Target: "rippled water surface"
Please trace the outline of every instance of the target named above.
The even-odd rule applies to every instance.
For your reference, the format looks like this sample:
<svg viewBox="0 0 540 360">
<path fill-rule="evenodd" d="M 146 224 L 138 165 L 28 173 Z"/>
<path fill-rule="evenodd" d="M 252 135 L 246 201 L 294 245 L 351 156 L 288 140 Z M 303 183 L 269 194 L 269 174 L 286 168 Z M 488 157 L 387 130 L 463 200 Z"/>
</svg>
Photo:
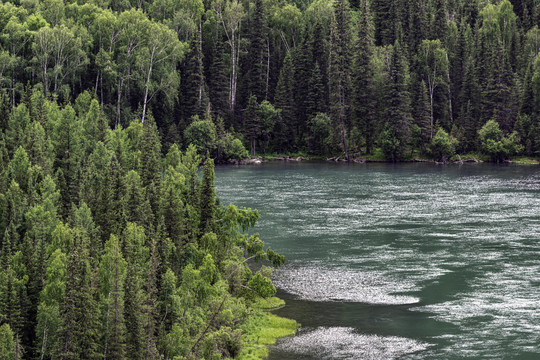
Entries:
<svg viewBox="0 0 540 360">
<path fill-rule="evenodd" d="M 397 358 L 430 359 L 485 358 L 540 359 L 540 168 L 525 166 L 499 166 L 486 164 L 437 166 L 429 164 L 382 164 L 352 165 L 328 163 L 268 163 L 258 166 L 216 167 L 216 187 L 222 203 L 257 208 L 261 216 L 256 229 L 267 244 L 287 257 L 287 264 L 274 274 L 279 293 L 288 303 L 278 314 L 298 320 L 303 325 L 297 336 L 280 340 L 271 351 L 270 359 L 384 359 Z"/>
</svg>

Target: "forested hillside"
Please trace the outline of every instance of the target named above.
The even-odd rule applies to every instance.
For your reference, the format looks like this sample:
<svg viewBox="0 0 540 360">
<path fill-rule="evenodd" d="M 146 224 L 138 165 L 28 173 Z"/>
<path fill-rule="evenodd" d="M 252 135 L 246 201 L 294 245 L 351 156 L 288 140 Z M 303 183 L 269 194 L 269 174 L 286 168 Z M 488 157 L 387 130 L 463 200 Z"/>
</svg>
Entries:
<svg viewBox="0 0 540 360">
<path fill-rule="evenodd" d="M 222 0 L 94 1 L 6 1 L 0 6 L 2 114 L 1 130 L 7 135 L 11 109 L 24 102 L 30 87 L 40 91 L 47 100 L 54 99 L 64 105 L 72 103 L 85 91 L 98 101 L 109 127 L 126 126 L 136 117 L 144 122 L 150 113 L 154 116 L 166 151 L 173 142 L 184 148 L 194 142 L 202 155 L 207 151 L 219 161 L 247 156 L 239 141 L 253 153 L 305 151 L 314 154 L 346 153 L 365 154 L 381 148 L 388 159 L 400 160 L 411 149 L 437 156 L 457 147 L 459 153 L 480 150 L 496 159 L 519 153 L 537 157 L 540 151 L 540 61 L 537 56 L 540 48 L 540 4 L 535 0 L 394 0 L 314 1 L 260 0 L 250 1 Z M 484 132 L 478 131 L 491 120 Z"/>
</svg>

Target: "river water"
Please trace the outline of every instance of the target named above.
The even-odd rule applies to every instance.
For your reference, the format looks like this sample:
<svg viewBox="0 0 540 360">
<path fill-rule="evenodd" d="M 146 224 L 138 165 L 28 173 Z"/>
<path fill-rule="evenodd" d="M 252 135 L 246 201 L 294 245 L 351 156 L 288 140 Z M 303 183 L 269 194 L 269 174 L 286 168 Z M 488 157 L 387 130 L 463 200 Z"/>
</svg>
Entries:
<svg viewBox="0 0 540 360">
<path fill-rule="evenodd" d="M 473 164 L 438 166 L 430 164 L 382 164 L 290 163 L 272 162 L 260 165 L 216 167 L 216 188 L 222 204 L 234 204 L 258 209 L 261 216 L 256 228 L 267 245 L 287 257 L 286 265 L 273 273 L 278 295 L 287 301 L 287 306 L 276 312 L 303 324 L 296 336 L 282 339 L 271 350 L 270 359 L 444 359 L 479 358 L 540 359 L 540 168 L 536 166 Z"/>
</svg>

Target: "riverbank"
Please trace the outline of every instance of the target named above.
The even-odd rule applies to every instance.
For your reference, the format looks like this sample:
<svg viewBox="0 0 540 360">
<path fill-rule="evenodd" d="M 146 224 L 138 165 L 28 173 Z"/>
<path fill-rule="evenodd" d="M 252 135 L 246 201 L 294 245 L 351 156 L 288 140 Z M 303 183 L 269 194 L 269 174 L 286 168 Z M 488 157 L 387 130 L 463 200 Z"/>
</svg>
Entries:
<svg viewBox="0 0 540 360">
<path fill-rule="evenodd" d="M 301 152 L 299 153 L 287 153 L 283 154 L 279 153 L 265 154 L 258 155 L 251 158 L 240 161 L 235 161 L 234 164 L 246 165 L 251 164 L 259 164 L 263 162 L 276 161 L 297 162 L 314 160 L 319 161 L 346 162 L 344 154 L 336 155 L 315 155 Z M 372 154 L 351 154 L 350 158 L 350 162 L 357 163 L 390 163 L 395 161 L 387 160 L 380 149 L 376 149 Z M 479 153 L 469 153 L 461 155 L 455 155 L 449 158 L 446 163 L 478 163 L 489 162 L 489 156 Z M 436 164 L 444 164 L 417 152 L 413 152 L 397 163 L 418 162 L 424 162 Z M 539 165 L 540 161 L 536 158 L 525 156 L 517 156 L 503 162 L 505 163 L 523 165 Z"/>
<path fill-rule="evenodd" d="M 300 325 L 297 321 L 277 316 L 269 311 L 278 309 L 286 305 L 284 300 L 275 297 L 269 300 L 272 304 L 261 299 L 253 306 L 255 311 L 250 315 L 248 319 L 242 326 L 244 333 L 244 345 L 237 359 L 244 360 L 257 360 L 266 358 L 269 353 L 268 346 L 275 344 L 277 339 L 295 334 Z"/>
</svg>

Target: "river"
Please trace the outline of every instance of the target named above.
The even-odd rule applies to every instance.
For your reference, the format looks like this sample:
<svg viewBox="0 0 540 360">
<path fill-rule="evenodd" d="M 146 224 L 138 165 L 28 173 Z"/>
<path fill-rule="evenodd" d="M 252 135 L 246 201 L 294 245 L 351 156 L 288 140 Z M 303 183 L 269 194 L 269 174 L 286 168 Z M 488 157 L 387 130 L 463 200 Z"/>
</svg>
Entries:
<svg viewBox="0 0 540 360">
<path fill-rule="evenodd" d="M 216 189 L 223 205 L 231 203 L 258 209 L 261 216 L 256 228 L 267 245 L 287 257 L 286 265 L 274 272 L 274 282 L 278 289 L 278 295 L 287 301 L 287 306 L 276 313 L 296 320 L 303 325 L 296 336 L 282 339 L 271 349 L 270 359 L 436 359 L 487 358 L 540 359 L 540 168 L 536 166 L 473 164 L 439 166 L 431 164 L 367 164 L 270 162 L 261 165 L 216 167 Z"/>
</svg>

